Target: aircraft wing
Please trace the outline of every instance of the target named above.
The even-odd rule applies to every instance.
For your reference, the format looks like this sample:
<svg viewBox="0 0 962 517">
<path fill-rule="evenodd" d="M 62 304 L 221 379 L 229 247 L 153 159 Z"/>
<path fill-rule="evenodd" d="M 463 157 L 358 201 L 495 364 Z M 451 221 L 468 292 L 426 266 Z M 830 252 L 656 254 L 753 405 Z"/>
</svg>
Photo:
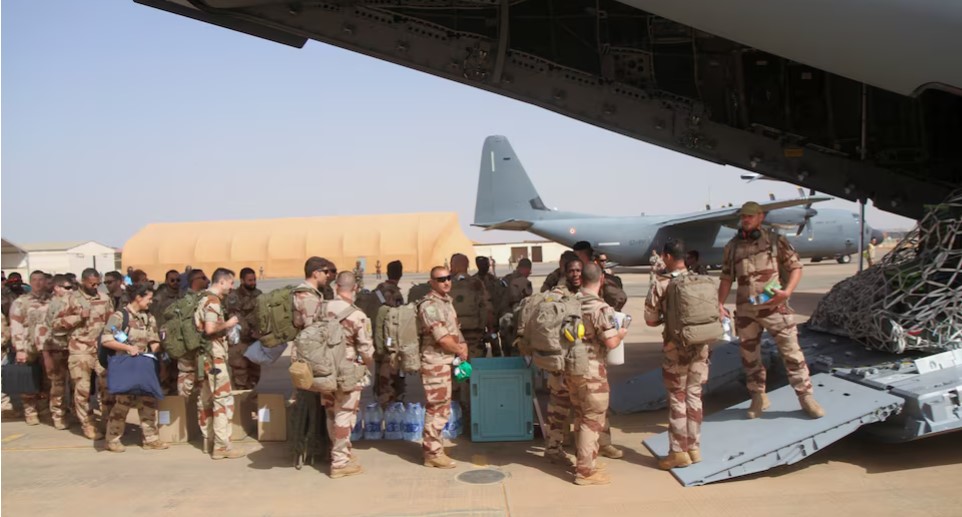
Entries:
<svg viewBox="0 0 962 517">
<path fill-rule="evenodd" d="M 480 224 L 476 223 L 471 225 L 472 226 L 484 228 L 485 231 L 492 230 L 502 230 L 525 231 L 533 226 L 533 222 L 517 219 L 508 219 L 503 221 L 495 223 L 486 223 Z"/>
<path fill-rule="evenodd" d="M 731 207 L 687 214 L 662 221 L 661 226 L 675 226 L 691 224 L 712 222 L 734 227 L 738 225 L 740 207 Z M 766 212 L 779 209 L 825 201 L 832 199 L 828 196 L 810 196 L 812 197 L 760 202 L 762 209 Z"/>
</svg>

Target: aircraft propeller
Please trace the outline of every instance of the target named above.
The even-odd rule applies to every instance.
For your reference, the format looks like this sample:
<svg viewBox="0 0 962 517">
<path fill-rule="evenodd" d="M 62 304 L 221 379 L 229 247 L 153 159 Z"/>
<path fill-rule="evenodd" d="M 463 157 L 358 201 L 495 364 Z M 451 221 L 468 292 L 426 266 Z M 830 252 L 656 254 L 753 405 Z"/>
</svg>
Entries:
<svg viewBox="0 0 962 517">
<path fill-rule="evenodd" d="M 807 227 L 807 239 L 811 242 L 814 238 L 814 228 L 811 222 L 811 218 L 817 215 L 817 211 L 812 208 L 812 203 L 809 203 L 804 206 L 805 210 L 805 214 L 803 222 L 798 227 L 796 234 L 796 236 L 801 236 Z M 805 198 L 815 195 L 815 189 L 810 189 L 808 196 L 802 187 L 798 187 L 799 196 Z"/>
</svg>

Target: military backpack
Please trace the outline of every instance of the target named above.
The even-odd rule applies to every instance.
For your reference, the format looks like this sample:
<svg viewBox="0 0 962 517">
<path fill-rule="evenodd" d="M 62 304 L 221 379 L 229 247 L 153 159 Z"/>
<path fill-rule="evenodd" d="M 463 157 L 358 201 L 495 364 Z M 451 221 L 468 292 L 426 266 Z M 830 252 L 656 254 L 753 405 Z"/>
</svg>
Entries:
<svg viewBox="0 0 962 517">
<path fill-rule="evenodd" d="M 667 287 L 665 295 L 665 322 L 666 336 L 673 342 L 682 346 L 689 346 L 713 343 L 721 338 L 724 332 L 720 319 L 717 294 L 718 288 L 713 278 L 709 276 L 690 273 L 673 276 Z"/>
<path fill-rule="evenodd" d="M 261 343 L 264 347 L 272 348 L 294 340 L 298 334 L 298 330 L 294 325 L 293 312 L 293 296 L 295 292 L 314 291 L 313 289 L 288 285 L 257 297 L 256 314 L 256 328 Z M 318 296 L 324 297 L 315 291 Z"/>
<path fill-rule="evenodd" d="M 373 291 L 365 289 L 357 293 L 354 304 L 356 306 L 364 312 L 372 322 L 374 322 L 380 308 L 385 302 L 383 295 L 376 289 Z"/>
<path fill-rule="evenodd" d="M 163 315 L 165 321 L 161 330 L 162 343 L 168 355 L 175 359 L 183 358 L 198 350 L 208 351 L 211 345 L 210 341 L 197 327 L 194 321 L 194 315 L 203 297 L 202 293 L 189 293 L 168 306 Z"/>
<path fill-rule="evenodd" d="M 415 303 L 419 301 L 432 291 L 432 289 L 429 283 L 414 284 L 409 291 L 408 296 L 408 303 Z"/>
<path fill-rule="evenodd" d="M 551 291 L 540 295 L 533 295 L 519 306 L 518 321 L 523 323 L 517 326 L 519 334 L 519 348 L 524 355 L 530 355 L 535 365 L 544 370 L 552 373 L 563 372 L 578 375 L 587 375 L 587 350 L 582 340 L 584 336 L 584 326 L 582 320 L 581 300 L 572 296 L 563 296 Z"/>
<path fill-rule="evenodd" d="M 375 318 L 374 331 L 375 350 L 380 360 L 391 359 L 394 355 L 401 370 L 410 373 L 420 371 L 420 351 L 419 338 L 417 330 L 417 310 L 415 304 L 408 304 L 397 307 L 381 306 Z"/>
<path fill-rule="evenodd" d="M 323 317 L 309 325 L 299 332 L 294 340 L 294 345 L 298 359 L 309 367 L 313 376 L 313 382 L 310 390 L 322 393 L 333 393 L 338 390 L 348 391 L 354 389 L 367 373 L 366 366 L 346 358 L 347 338 L 342 322 L 358 309 L 355 305 L 350 305 L 334 316 L 327 314 L 326 305 L 322 309 Z"/>
<path fill-rule="evenodd" d="M 457 314 L 460 325 L 462 330 L 475 330 L 484 329 L 485 325 L 485 319 L 482 312 L 483 302 L 483 292 L 473 287 L 474 282 L 464 276 L 453 280 L 451 290 L 449 294 L 452 299 L 452 303 Z"/>
</svg>

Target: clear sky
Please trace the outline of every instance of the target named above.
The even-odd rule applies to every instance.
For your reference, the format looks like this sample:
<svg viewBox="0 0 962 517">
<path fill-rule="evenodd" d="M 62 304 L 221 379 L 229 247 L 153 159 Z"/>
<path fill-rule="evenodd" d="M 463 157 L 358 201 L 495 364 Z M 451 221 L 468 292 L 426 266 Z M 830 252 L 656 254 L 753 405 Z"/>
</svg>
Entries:
<svg viewBox="0 0 962 517">
<path fill-rule="evenodd" d="M 481 146 L 487 134 L 507 135 L 546 204 L 559 209 L 613 215 L 689 212 L 724 203 L 764 198 L 772 191 L 780 198 L 795 197 L 794 186 L 763 181 L 748 185 L 738 179 L 741 169 L 721 167 L 587 125 L 529 105 L 316 42 L 299 50 L 138 5 L 130 1 L 6 0 L 2 9 L 2 236 L 19 243 L 55 240 L 94 240 L 119 247 L 142 226 L 156 222 L 427 211 L 456 211 L 470 238 L 482 241 L 518 240 L 531 235 L 466 228 L 472 220 Z M 868 223 L 880 228 L 910 228 L 913 221 L 868 207 Z M 856 204 L 835 200 L 822 205 L 857 209 Z"/>
</svg>

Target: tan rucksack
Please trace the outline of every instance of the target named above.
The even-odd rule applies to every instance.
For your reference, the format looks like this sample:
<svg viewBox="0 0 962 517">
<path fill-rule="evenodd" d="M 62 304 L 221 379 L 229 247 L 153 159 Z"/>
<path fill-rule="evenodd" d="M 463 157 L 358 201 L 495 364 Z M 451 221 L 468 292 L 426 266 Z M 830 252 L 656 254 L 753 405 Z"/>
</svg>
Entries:
<svg viewBox="0 0 962 517">
<path fill-rule="evenodd" d="M 323 393 L 333 393 L 339 389 L 346 391 L 353 389 L 368 371 L 366 367 L 346 358 L 347 335 L 342 325 L 343 320 L 359 309 L 352 304 L 334 316 L 329 316 L 325 308 L 320 312 L 325 315 L 303 329 L 294 340 L 294 344 L 298 359 L 309 366 L 314 378 L 311 390 Z"/>
<path fill-rule="evenodd" d="M 453 280 L 451 290 L 449 294 L 452 299 L 452 303 L 458 316 L 458 319 L 462 330 L 475 330 L 484 329 L 485 325 L 485 320 L 482 310 L 483 295 L 482 291 L 473 288 L 474 282 L 466 277 Z"/>
<path fill-rule="evenodd" d="M 382 306 L 379 310 L 375 322 L 374 333 L 375 349 L 380 359 L 388 359 L 396 355 L 397 363 L 401 370 L 409 373 L 420 371 L 420 350 L 417 323 L 416 307 L 413 303 L 396 307 Z"/>
<path fill-rule="evenodd" d="M 724 333 L 720 318 L 718 303 L 718 288 L 713 278 L 709 276 L 690 273 L 676 276 L 670 280 L 665 295 L 665 319 L 666 335 L 675 343 L 684 346 L 710 344 L 720 339 Z"/>
<path fill-rule="evenodd" d="M 563 371 L 575 375 L 587 375 L 587 351 L 582 340 L 584 333 L 584 326 L 582 320 L 582 304 L 578 298 L 570 296 L 562 296 L 552 292 L 544 293 L 528 309 L 527 318 L 523 313 L 523 348 L 529 352 L 535 365 L 546 371 L 554 373 Z"/>
</svg>

